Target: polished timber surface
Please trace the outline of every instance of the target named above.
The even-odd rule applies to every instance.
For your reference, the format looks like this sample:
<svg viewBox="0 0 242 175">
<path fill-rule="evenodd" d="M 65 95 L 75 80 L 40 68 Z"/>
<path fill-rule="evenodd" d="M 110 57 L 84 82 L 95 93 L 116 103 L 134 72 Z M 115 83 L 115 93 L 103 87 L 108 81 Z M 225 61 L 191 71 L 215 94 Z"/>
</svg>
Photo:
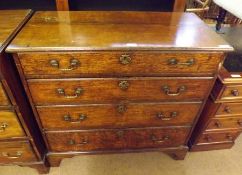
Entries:
<svg viewBox="0 0 242 175">
<path fill-rule="evenodd" d="M 8 52 L 23 51 L 55 51 L 108 50 L 181 50 L 192 50 L 209 51 L 213 50 L 218 51 L 231 51 L 232 47 L 230 46 L 203 23 L 196 15 L 189 13 L 174 13 L 140 12 L 73 12 L 69 11 L 63 12 L 48 11 L 46 12 L 36 12 L 33 18 L 32 18 L 7 50 Z"/>
<path fill-rule="evenodd" d="M 30 10 L 1 10 L 0 13 L 0 52 L 1 52 L 4 46 L 8 41 L 10 37 L 13 33 L 19 27 L 21 22 L 25 17 L 29 15 Z"/>
</svg>

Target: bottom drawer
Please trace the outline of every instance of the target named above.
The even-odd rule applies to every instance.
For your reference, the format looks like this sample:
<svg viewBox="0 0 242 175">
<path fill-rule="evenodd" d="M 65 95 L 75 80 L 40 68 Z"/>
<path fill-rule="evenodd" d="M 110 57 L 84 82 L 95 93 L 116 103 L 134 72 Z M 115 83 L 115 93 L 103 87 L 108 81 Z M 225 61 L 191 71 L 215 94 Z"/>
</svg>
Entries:
<svg viewBox="0 0 242 175">
<path fill-rule="evenodd" d="M 224 131 L 222 132 L 216 132 L 206 133 L 202 134 L 202 135 L 198 141 L 198 143 L 210 143 L 227 142 L 232 142 L 237 138 L 240 133 L 240 131 Z"/>
<path fill-rule="evenodd" d="M 10 142 L 0 142 L 0 163 L 6 163 L 23 162 L 32 162 L 37 160 L 35 155 L 29 142 L 27 141 L 14 141 Z"/>
<path fill-rule="evenodd" d="M 102 150 L 125 149 L 147 148 L 166 147 L 173 147 L 183 145 L 185 144 L 185 141 L 190 130 L 190 128 L 183 128 L 179 128 L 163 129 L 159 128 L 145 129 L 125 129 L 107 130 L 81 131 L 59 132 L 46 132 L 48 142 L 50 147 L 51 151 L 59 152 L 66 151 L 83 151 Z"/>
</svg>

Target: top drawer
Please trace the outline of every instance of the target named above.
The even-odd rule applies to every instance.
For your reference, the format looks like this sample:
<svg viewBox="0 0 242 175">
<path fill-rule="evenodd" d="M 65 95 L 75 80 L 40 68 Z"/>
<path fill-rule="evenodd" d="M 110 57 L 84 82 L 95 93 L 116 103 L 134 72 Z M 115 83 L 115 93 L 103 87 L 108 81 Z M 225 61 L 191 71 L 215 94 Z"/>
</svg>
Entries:
<svg viewBox="0 0 242 175">
<path fill-rule="evenodd" d="M 212 75 L 216 71 L 222 55 L 217 53 L 210 54 L 206 53 L 177 53 L 143 52 L 126 52 L 128 53 L 120 52 L 83 52 L 81 53 L 29 53 L 19 54 L 19 58 L 25 75 L 28 78 L 37 78 L 47 76 L 78 77 L 84 77 L 115 76 L 153 76 L 165 74 L 180 74 L 184 75 L 188 74 L 197 73 L 208 75 Z"/>
</svg>

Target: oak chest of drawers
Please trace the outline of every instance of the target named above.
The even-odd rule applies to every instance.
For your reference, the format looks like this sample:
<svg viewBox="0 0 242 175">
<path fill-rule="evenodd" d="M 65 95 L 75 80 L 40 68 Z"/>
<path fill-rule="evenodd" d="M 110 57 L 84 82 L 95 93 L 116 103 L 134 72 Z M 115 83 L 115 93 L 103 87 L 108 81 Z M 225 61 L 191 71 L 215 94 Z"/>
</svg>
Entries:
<svg viewBox="0 0 242 175">
<path fill-rule="evenodd" d="M 42 138 L 40 130 L 35 119 L 30 105 L 26 96 L 14 62 L 10 55 L 6 54 L 4 51 L 8 44 L 31 16 L 32 12 L 29 10 L 18 10 L 12 11 L 4 10 L 0 12 L 0 165 L 14 165 L 27 166 L 35 168 L 41 173 L 45 173 L 48 172 L 48 165 L 45 158 L 46 150 L 44 141 Z"/>
<path fill-rule="evenodd" d="M 179 13 L 112 12 L 111 12 L 37 12 L 27 24 L 7 49 L 14 56 L 21 78 L 49 150 L 48 159 L 52 166 L 57 166 L 63 158 L 81 154 L 141 151 L 162 151 L 177 159 L 183 159 L 187 151 L 187 143 L 204 103 L 214 83 L 219 65 L 223 60 L 225 52 L 233 50 L 230 46 L 206 26 L 200 19 L 193 14 Z"/>
</svg>

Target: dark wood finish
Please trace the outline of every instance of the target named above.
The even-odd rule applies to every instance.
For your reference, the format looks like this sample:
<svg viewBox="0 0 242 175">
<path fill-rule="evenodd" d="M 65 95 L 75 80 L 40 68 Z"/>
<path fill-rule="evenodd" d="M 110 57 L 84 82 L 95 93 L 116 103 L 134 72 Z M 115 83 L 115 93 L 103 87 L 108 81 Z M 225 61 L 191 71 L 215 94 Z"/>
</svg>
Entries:
<svg viewBox="0 0 242 175">
<path fill-rule="evenodd" d="M 187 143 L 207 98 L 215 81 L 220 62 L 224 60 L 225 52 L 233 51 L 231 47 L 197 17 L 193 14 L 181 13 L 107 12 L 37 12 L 34 16 L 9 46 L 6 51 L 13 54 L 18 70 L 39 126 L 43 134 L 49 150 L 48 159 L 53 166 L 58 165 L 63 158 L 81 154 L 87 154 L 142 151 L 163 151 L 175 159 L 184 159 L 187 151 Z M 148 117 L 154 117 L 153 113 L 162 110 L 162 106 L 166 108 L 164 114 L 169 114 L 170 110 L 176 108 L 183 117 L 160 123 Z M 78 120 L 82 120 L 82 125 L 64 124 L 68 121 Z M 63 112 L 69 114 L 63 122 Z M 81 112 L 88 112 L 87 116 L 83 115 L 77 116 Z M 118 119 L 119 113 L 124 113 Z M 162 114 L 157 116 L 162 118 Z"/>
<path fill-rule="evenodd" d="M 201 103 L 135 103 L 123 103 L 119 104 L 94 104 L 90 105 L 66 106 L 53 107 L 49 106 L 41 106 L 37 107 L 37 109 L 42 125 L 45 130 L 62 130 L 75 129 L 108 128 L 136 127 L 163 126 L 190 126 L 192 125 L 197 113 L 200 108 Z M 183 110 L 187 108 L 190 110 Z"/>
<path fill-rule="evenodd" d="M 62 77 L 85 77 L 92 76 L 90 77 L 113 76 L 135 76 L 139 75 L 150 76 L 158 76 L 174 72 L 180 75 L 191 73 L 210 75 L 214 75 L 216 72 L 218 63 L 222 60 L 222 54 L 196 53 L 179 53 L 139 52 L 129 52 L 93 52 L 71 53 L 52 53 L 44 54 L 38 53 L 18 54 L 25 76 L 28 78 L 55 77 L 61 76 Z M 79 61 L 78 65 L 72 68 L 70 62 L 74 59 Z M 125 56 L 129 57 L 130 60 L 126 64 L 121 60 Z M 51 61 L 56 61 L 59 65 L 58 67 L 51 65 Z M 180 65 L 180 63 L 189 63 L 190 59 L 193 61 L 191 65 Z M 172 64 L 171 60 L 175 60 L 178 64 Z"/>
<path fill-rule="evenodd" d="M 32 95 L 34 103 L 37 105 L 50 104 L 68 104 L 91 103 L 98 103 L 130 101 L 162 101 L 192 100 L 199 101 L 203 99 L 208 92 L 210 84 L 212 83 L 212 78 L 192 78 L 188 77 L 178 78 L 174 77 L 170 78 L 159 78 L 151 77 L 143 78 L 135 77 L 133 78 L 119 78 L 121 79 L 113 78 L 101 78 L 93 79 L 95 78 L 85 79 L 52 79 L 32 80 L 34 79 L 28 81 L 30 91 Z M 68 98 L 64 95 L 75 96 L 75 92 L 77 88 L 82 88 L 83 92 L 79 96 L 75 98 Z M 119 84 L 123 81 L 127 81 L 130 86 L 126 89 L 120 89 Z M 177 95 L 168 95 L 164 90 L 165 85 L 169 87 L 169 94 L 179 94 Z M 62 87 L 66 94 L 59 94 L 56 90 Z M 184 86 L 186 90 L 178 90 Z"/>
<path fill-rule="evenodd" d="M 7 55 L 4 50 L 10 42 L 27 21 L 31 17 L 32 13 L 30 10 L 21 10 L 11 11 L 5 10 L 0 12 L 0 34 L 1 32 L 0 41 L 0 69 L 1 87 L 1 91 L 5 91 L 8 99 L 9 99 L 7 104 L 4 100 L 1 100 L 0 113 L 0 129 L 1 127 L 0 142 L 1 153 L 0 164 L 5 165 L 11 164 L 23 166 L 30 166 L 37 163 L 37 161 L 39 165 L 46 166 L 41 160 L 43 160 L 45 155 L 46 149 L 39 129 L 33 115 L 31 108 L 27 99 L 22 85 L 13 60 L 10 55 Z"/>
<path fill-rule="evenodd" d="M 37 161 L 37 159 L 32 149 L 30 144 L 26 141 L 18 141 L 14 142 L 1 142 L 0 147 L 0 162 L 8 163 L 19 162 L 32 162 Z"/>
<path fill-rule="evenodd" d="M 147 50 L 152 51 L 156 50 L 183 51 L 222 51 L 231 51 L 234 49 L 215 33 L 195 15 L 190 13 L 167 13 L 145 12 L 83 12 L 36 12 L 34 16 L 25 27 L 18 35 L 7 49 L 8 52 L 43 51 L 66 51 L 109 50 Z M 201 38 L 201 27 L 203 34 Z M 42 32 L 48 29 L 48 32 Z"/>
</svg>

